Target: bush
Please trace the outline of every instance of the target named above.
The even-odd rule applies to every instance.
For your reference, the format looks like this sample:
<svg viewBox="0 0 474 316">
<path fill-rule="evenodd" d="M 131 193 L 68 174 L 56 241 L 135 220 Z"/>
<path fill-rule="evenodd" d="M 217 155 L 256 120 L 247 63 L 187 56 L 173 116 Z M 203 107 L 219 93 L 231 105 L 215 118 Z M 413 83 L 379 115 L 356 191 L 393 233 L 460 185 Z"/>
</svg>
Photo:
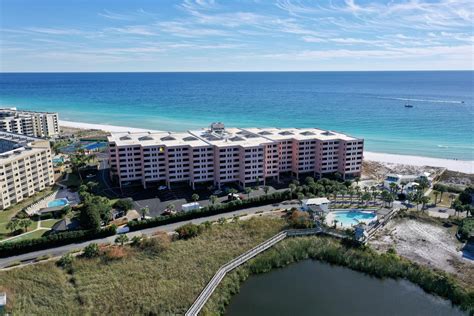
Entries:
<svg viewBox="0 0 474 316">
<path fill-rule="evenodd" d="M 154 227 L 178 222 L 188 220 L 220 214 L 246 208 L 270 204 L 290 199 L 297 196 L 296 194 L 292 194 L 289 190 L 281 192 L 276 192 L 266 195 L 264 195 L 243 200 L 233 201 L 226 203 L 222 203 L 206 206 L 201 209 L 183 213 L 178 213 L 171 215 L 163 216 L 159 216 L 149 219 L 138 221 L 129 222 L 128 225 L 131 231 L 134 231 L 146 228 Z"/>
<path fill-rule="evenodd" d="M 91 258 L 99 256 L 100 253 L 98 244 L 94 243 L 91 243 L 84 248 L 83 256 L 87 258 Z"/>
<path fill-rule="evenodd" d="M 70 268 L 72 264 L 73 260 L 73 256 L 69 253 L 64 255 L 55 263 L 60 267 L 65 268 Z"/>
<path fill-rule="evenodd" d="M 121 200 L 117 200 L 114 204 L 114 207 L 118 209 L 120 209 L 126 212 L 127 211 L 132 209 L 133 208 L 133 204 L 131 200 L 129 199 L 119 199 Z"/>
<path fill-rule="evenodd" d="M 105 261 L 112 261 L 121 259 L 127 256 L 128 253 L 127 252 L 125 247 L 113 246 L 106 248 L 103 254 L 104 255 L 103 258 Z"/>
<path fill-rule="evenodd" d="M 184 225 L 177 228 L 176 231 L 178 234 L 180 239 L 187 239 L 195 237 L 199 235 L 202 231 L 202 226 L 189 223 Z"/>
<path fill-rule="evenodd" d="M 308 212 L 299 211 L 295 209 L 292 209 L 291 215 L 289 217 L 288 221 L 291 227 L 296 228 L 310 228 L 314 226 L 314 222 L 313 219 L 312 221 Z"/>
<path fill-rule="evenodd" d="M 162 232 L 158 232 L 160 233 L 154 235 L 154 237 L 150 238 L 142 238 L 135 246 L 146 252 L 155 255 L 163 252 L 167 250 L 171 245 L 171 240 L 167 233 Z"/>
<path fill-rule="evenodd" d="M 462 240 L 466 240 L 472 237 L 474 237 L 474 218 L 464 218 L 459 226 L 458 231 L 459 238 Z"/>
<path fill-rule="evenodd" d="M 39 238 L 34 239 L 0 243 L 0 257 L 5 257 L 41 250 L 78 242 L 115 235 L 116 231 L 115 227 L 107 227 L 98 231 L 90 230 L 69 231 L 61 233 L 53 234 Z"/>
<path fill-rule="evenodd" d="M 458 193 L 458 194 L 462 192 L 464 190 L 458 186 L 452 185 L 447 185 L 439 183 L 436 183 L 433 187 L 434 190 L 442 192 Z"/>
</svg>

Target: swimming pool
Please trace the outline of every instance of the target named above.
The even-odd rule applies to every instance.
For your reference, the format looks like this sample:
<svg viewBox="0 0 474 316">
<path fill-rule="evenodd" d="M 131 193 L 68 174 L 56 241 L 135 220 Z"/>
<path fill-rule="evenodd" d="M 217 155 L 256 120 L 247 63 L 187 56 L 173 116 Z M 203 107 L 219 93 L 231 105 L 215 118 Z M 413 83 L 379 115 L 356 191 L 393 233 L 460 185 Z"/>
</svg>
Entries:
<svg viewBox="0 0 474 316">
<path fill-rule="evenodd" d="M 47 206 L 50 207 L 60 207 L 65 206 L 69 204 L 69 202 L 66 198 L 62 198 L 60 199 L 56 199 L 49 202 L 48 202 Z"/>
<path fill-rule="evenodd" d="M 377 216 L 374 211 L 363 211 L 355 209 L 351 209 L 353 210 L 349 210 L 333 211 L 329 212 L 326 218 L 326 223 L 329 225 L 334 225 L 334 221 L 337 221 L 337 227 L 349 228 L 360 223 L 368 224 L 376 220 Z"/>
<path fill-rule="evenodd" d="M 64 158 L 60 156 L 57 156 L 52 159 L 53 164 L 64 163 Z"/>
</svg>

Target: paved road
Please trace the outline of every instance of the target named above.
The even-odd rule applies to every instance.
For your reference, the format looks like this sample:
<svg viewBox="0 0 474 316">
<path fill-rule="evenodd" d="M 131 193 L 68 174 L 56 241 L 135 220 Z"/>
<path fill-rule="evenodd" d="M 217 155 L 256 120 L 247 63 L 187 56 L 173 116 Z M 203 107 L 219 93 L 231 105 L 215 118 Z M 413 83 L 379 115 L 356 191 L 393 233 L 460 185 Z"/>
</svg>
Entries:
<svg viewBox="0 0 474 316">
<path fill-rule="evenodd" d="M 206 221 L 215 221 L 222 217 L 227 218 L 231 218 L 235 215 L 250 214 L 255 214 L 256 212 L 269 211 L 278 208 L 291 208 L 301 206 L 296 201 L 292 201 L 292 203 L 284 204 L 280 204 L 279 206 L 267 205 L 244 209 L 227 213 L 210 216 L 161 226 L 141 230 L 128 233 L 127 235 L 130 239 L 134 236 L 151 235 L 158 231 L 172 232 L 178 227 L 188 223 L 200 224 Z M 54 248 L 42 250 L 5 258 L 0 258 L 0 268 L 4 268 L 16 262 L 28 263 L 38 257 L 48 255 L 52 257 L 60 256 L 74 250 L 81 249 L 92 243 L 113 243 L 116 237 L 116 235 L 104 238 L 78 243 L 71 244 Z"/>
</svg>

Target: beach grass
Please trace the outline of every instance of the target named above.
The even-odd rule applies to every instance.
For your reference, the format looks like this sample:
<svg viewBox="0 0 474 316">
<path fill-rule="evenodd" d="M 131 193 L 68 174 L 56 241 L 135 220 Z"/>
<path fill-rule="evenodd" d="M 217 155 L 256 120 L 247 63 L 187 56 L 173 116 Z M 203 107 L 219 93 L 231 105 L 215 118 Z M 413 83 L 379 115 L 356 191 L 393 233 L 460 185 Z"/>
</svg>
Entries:
<svg viewBox="0 0 474 316">
<path fill-rule="evenodd" d="M 197 237 L 187 240 L 179 240 L 171 243 L 167 249 L 159 253 L 154 253 L 125 245 L 125 257 L 108 261 L 104 256 L 92 259 L 76 258 L 69 269 L 60 268 L 51 262 L 0 272 L 0 279 L 2 284 L 12 296 L 12 314 L 61 315 L 98 314 L 149 314 L 183 314 L 220 266 L 283 229 L 285 223 L 282 219 L 256 218 L 234 223 L 212 225 Z"/>
</svg>

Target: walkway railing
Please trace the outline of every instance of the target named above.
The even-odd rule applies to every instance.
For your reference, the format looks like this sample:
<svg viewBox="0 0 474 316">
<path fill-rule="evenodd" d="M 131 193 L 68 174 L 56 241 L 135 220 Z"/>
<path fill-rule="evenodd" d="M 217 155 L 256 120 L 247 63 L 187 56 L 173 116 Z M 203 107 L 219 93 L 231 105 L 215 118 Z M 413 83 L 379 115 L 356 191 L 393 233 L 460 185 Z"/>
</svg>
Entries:
<svg viewBox="0 0 474 316">
<path fill-rule="evenodd" d="M 314 228 L 316 229 L 294 230 L 286 230 L 279 233 L 243 254 L 235 258 L 220 268 L 213 277 L 200 294 L 186 313 L 185 316 L 194 316 L 198 314 L 227 273 L 279 242 L 287 237 L 314 235 L 325 233 L 321 228 Z M 345 237 L 339 234 L 338 233 L 336 237 Z"/>
</svg>

